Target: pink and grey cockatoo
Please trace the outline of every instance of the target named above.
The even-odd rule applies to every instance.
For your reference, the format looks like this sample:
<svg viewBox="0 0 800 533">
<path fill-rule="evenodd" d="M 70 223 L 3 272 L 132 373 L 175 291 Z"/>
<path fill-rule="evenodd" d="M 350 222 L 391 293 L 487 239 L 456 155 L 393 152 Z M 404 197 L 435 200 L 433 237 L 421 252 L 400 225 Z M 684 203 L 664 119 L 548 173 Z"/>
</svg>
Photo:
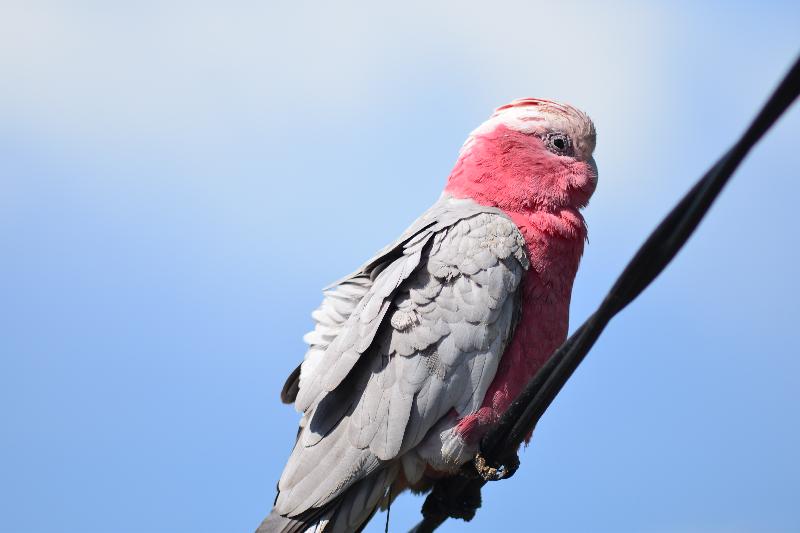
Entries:
<svg viewBox="0 0 800 533">
<path fill-rule="evenodd" d="M 595 128 L 587 115 L 571 106 L 527 97 L 501 107 L 466 139 L 440 199 L 398 238 L 355 272 L 325 289 L 322 305 L 313 313 L 316 328 L 305 336 L 309 348 L 301 365 L 289 377 L 280 397 L 303 414 L 295 445 L 280 479 L 274 507 L 257 532 L 347 532 L 361 530 L 377 508 L 407 488 L 423 490 L 436 478 L 452 474 L 475 456 L 481 437 L 500 417 L 528 381 L 566 337 L 571 290 L 588 231 L 579 209 L 586 206 L 596 186 Z"/>
</svg>

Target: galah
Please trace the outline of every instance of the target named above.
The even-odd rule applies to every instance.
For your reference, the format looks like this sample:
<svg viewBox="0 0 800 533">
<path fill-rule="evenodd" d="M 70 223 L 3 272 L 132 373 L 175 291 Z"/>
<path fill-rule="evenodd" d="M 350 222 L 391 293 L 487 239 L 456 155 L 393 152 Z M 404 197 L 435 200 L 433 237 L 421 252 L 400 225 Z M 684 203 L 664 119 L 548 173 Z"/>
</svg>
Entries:
<svg viewBox="0 0 800 533">
<path fill-rule="evenodd" d="M 579 209 L 586 206 L 598 182 L 593 154 L 596 136 L 592 120 L 576 108 L 544 99 L 524 98 L 500 107 L 466 139 L 440 199 L 394 241 L 352 274 L 326 288 L 321 306 L 312 315 L 317 324 L 303 339 L 310 345 L 302 363 L 289 377 L 280 396 L 302 414 L 294 448 L 283 471 L 273 509 L 257 532 L 318 531 L 328 533 L 359 531 L 378 508 L 406 489 L 426 490 L 436 478 L 453 474 L 476 454 L 480 440 L 566 336 L 572 286 L 588 231 Z"/>
</svg>

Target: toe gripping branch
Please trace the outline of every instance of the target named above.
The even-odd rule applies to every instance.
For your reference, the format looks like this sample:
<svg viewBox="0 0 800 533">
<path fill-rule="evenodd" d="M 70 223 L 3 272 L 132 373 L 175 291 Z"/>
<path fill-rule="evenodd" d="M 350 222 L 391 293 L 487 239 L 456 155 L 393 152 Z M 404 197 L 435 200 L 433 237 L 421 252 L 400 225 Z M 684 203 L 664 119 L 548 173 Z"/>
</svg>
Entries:
<svg viewBox="0 0 800 533">
<path fill-rule="evenodd" d="M 475 457 L 473 463 L 474 468 L 478 475 L 485 481 L 497 481 L 509 478 L 513 476 L 519 468 L 520 464 L 519 458 L 516 452 L 514 452 L 497 466 L 493 466 L 479 451 Z"/>
<path fill-rule="evenodd" d="M 457 475 L 437 481 L 424 503 L 422 509 L 423 520 L 410 532 L 417 533 L 428 533 L 433 531 L 448 518 L 454 518 L 470 521 L 482 505 L 481 488 L 488 482 L 511 478 L 520 466 L 518 455 L 514 452 L 498 464 L 489 461 L 482 453 L 478 451 L 472 463 L 467 463 Z"/>
</svg>

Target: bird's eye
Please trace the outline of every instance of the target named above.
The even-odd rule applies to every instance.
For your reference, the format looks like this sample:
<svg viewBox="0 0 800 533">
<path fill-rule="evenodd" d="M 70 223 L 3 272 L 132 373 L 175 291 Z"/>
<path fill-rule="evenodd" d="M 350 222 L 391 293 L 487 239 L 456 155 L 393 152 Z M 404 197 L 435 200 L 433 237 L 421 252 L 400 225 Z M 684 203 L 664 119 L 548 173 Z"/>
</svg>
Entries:
<svg viewBox="0 0 800 533">
<path fill-rule="evenodd" d="M 559 155 L 569 155 L 572 151 L 572 144 L 568 135 L 560 132 L 553 132 L 546 135 L 543 139 L 548 150 Z"/>
</svg>

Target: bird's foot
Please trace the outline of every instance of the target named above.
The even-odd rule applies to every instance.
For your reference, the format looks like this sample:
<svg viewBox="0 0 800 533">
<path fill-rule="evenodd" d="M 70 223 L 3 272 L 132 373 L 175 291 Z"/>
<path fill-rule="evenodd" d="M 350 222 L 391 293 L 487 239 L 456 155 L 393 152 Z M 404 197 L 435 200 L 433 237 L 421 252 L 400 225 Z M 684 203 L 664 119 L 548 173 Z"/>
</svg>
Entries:
<svg viewBox="0 0 800 533">
<path fill-rule="evenodd" d="M 519 457 L 515 452 L 510 456 L 501 461 L 499 465 L 495 466 L 490 465 L 482 454 L 479 451 L 474 458 L 474 467 L 480 477 L 486 481 L 495 481 L 512 477 L 520 465 Z"/>
</svg>

